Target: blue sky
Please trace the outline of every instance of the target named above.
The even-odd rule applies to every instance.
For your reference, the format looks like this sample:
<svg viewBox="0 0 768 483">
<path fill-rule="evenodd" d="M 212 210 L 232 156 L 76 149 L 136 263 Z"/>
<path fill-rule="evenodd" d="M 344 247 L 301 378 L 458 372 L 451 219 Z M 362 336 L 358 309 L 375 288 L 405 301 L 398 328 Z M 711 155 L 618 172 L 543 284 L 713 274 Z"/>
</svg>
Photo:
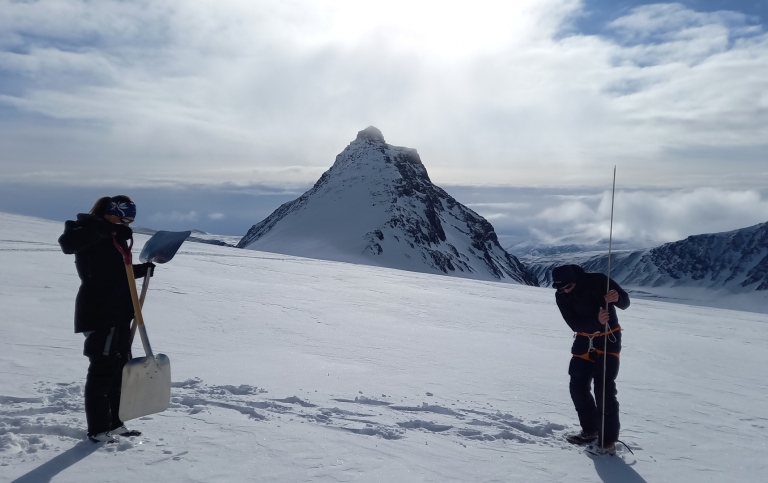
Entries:
<svg viewBox="0 0 768 483">
<path fill-rule="evenodd" d="M 578 16 L 575 22 L 577 32 L 584 34 L 601 35 L 611 35 L 610 23 L 618 18 L 628 15 L 635 8 L 646 5 L 662 4 L 665 2 L 644 2 L 632 0 L 587 0 L 582 2 L 583 8 L 582 15 Z M 760 0 L 678 0 L 676 3 L 684 7 L 700 13 L 711 13 L 723 11 L 729 11 L 744 15 L 743 22 L 748 25 L 765 25 L 768 18 L 768 2 Z"/>
<path fill-rule="evenodd" d="M 577 0 L 541 0 L 453 2 L 390 0 L 386 6 L 355 1 L 265 0 L 87 2 L 83 0 L 0 2 L 0 210 L 63 220 L 85 210 L 102 194 L 128 193 L 139 202 L 141 223 L 160 229 L 196 228 L 223 234 L 242 234 L 281 204 L 308 189 L 361 129 L 374 124 L 391 144 L 417 148 L 434 182 L 488 218 L 506 239 L 552 241 L 573 234 L 592 241 L 605 233 L 604 199 L 614 165 L 618 166 L 619 236 L 645 244 L 676 240 L 691 234 L 734 229 L 768 220 L 768 64 L 767 1 L 684 1 L 671 3 Z"/>
</svg>

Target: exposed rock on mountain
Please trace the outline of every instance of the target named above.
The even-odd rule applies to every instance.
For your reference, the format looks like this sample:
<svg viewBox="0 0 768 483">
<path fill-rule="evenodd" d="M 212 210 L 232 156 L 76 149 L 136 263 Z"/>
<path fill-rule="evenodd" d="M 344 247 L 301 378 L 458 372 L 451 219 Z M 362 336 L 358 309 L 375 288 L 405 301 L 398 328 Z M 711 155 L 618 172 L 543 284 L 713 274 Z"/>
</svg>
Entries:
<svg viewBox="0 0 768 483">
<path fill-rule="evenodd" d="M 625 287 L 649 291 L 656 294 L 664 292 L 655 289 L 704 289 L 722 294 L 754 294 L 751 299 L 768 300 L 768 222 L 724 233 L 695 235 L 680 241 L 665 244 L 655 248 L 614 253 L 611 258 L 610 276 Z M 527 265 L 537 276 L 541 285 L 551 286 L 551 271 L 554 266 L 566 263 L 576 263 L 582 265 L 587 271 L 608 273 L 608 258 L 605 252 L 598 254 L 593 252 L 578 255 L 537 257 L 522 257 Z"/>
<path fill-rule="evenodd" d="M 316 258 L 351 262 L 424 272 L 434 272 L 470 278 L 507 281 L 530 285 L 538 285 L 536 278 L 516 257 L 510 255 L 501 247 L 491 224 L 432 183 L 416 150 L 387 144 L 379 130 L 371 126 L 358 133 L 357 138 L 338 155 L 332 167 L 319 178 L 314 187 L 295 200 L 282 205 L 268 217 L 251 228 L 239 243 L 238 247 Z"/>
</svg>

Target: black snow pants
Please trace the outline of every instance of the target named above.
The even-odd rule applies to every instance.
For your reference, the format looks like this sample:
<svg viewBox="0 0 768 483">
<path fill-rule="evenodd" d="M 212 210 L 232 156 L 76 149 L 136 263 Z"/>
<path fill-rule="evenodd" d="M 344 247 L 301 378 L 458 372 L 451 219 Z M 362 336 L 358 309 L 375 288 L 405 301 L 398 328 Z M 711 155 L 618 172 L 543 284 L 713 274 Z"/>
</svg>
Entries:
<svg viewBox="0 0 768 483">
<path fill-rule="evenodd" d="M 119 419 L 119 406 L 121 394 L 122 374 L 123 368 L 130 357 L 130 328 L 127 324 L 119 327 L 91 332 L 86 338 L 84 345 L 84 355 L 88 357 L 90 362 L 86 379 L 85 390 L 85 410 L 89 436 L 112 430 L 121 426 L 123 422 Z"/>
<path fill-rule="evenodd" d="M 582 429 L 586 433 L 598 432 L 602 439 L 604 433 L 601 429 L 602 413 L 603 381 L 603 369 L 605 354 L 599 354 L 594 351 L 587 354 L 588 360 L 582 356 L 573 356 L 569 365 L 570 385 L 570 394 L 577 412 Z M 620 427 L 619 412 L 619 404 L 617 398 L 616 380 L 619 370 L 619 356 L 608 354 L 605 364 L 605 417 L 604 440 L 600 441 L 601 446 L 609 445 L 618 441 Z M 594 385 L 594 398 L 591 392 Z"/>
</svg>

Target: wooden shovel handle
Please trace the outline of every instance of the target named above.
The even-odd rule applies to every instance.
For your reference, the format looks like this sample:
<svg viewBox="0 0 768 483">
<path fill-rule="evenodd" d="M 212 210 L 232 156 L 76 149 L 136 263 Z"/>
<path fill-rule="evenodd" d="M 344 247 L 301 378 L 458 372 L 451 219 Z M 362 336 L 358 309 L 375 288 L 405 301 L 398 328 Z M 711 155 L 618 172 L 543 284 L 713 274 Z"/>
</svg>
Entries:
<svg viewBox="0 0 768 483">
<path fill-rule="evenodd" d="M 141 292 L 139 299 L 140 305 L 142 309 L 146 296 L 150 279 L 153 273 L 153 268 L 151 265 L 147 270 L 147 272 L 143 280 Z M 131 324 L 131 333 L 130 340 L 132 345 L 137 327 L 136 319 L 134 318 Z"/>
<path fill-rule="evenodd" d="M 127 264 L 125 265 L 133 306 L 137 323 L 137 326 L 142 326 L 144 322 L 141 312 L 141 305 L 137 291 L 137 288 L 134 276 L 135 277 L 132 264 Z"/>
<path fill-rule="evenodd" d="M 130 249 L 133 243 L 133 238 L 130 239 L 130 243 L 126 250 L 118 241 L 113 233 L 113 240 L 114 244 L 123 257 L 125 265 L 126 273 L 128 279 L 129 289 L 134 310 L 136 323 L 141 337 L 145 352 L 148 357 L 154 357 L 147 337 L 141 310 L 141 303 L 138 296 Z"/>
</svg>

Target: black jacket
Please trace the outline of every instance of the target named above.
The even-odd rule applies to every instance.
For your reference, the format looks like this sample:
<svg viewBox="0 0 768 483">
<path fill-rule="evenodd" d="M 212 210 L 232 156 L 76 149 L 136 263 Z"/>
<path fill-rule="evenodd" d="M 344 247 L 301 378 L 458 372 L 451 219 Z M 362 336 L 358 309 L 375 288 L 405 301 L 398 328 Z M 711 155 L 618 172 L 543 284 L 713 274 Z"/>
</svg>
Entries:
<svg viewBox="0 0 768 483">
<path fill-rule="evenodd" d="M 113 235 L 127 251 L 127 241 L 132 238 L 132 230 L 127 226 L 110 223 L 102 218 L 91 214 L 79 214 L 76 221 L 69 220 L 65 224 L 65 231 L 58 240 L 64 254 L 74 254 L 76 267 L 81 283 L 76 299 L 74 323 L 75 332 L 84 332 L 110 328 L 130 323 L 134 316 L 134 312 L 126 270 L 122 256 L 114 244 Z M 143 277 L 147 270 L 147 266 L 133 264 L 135 278 Z"/>
<path fill-rule="evenodd" d="M 605 332 L 607 327 L 599 322 L 598 317 L 600 310 L 606 306 L 604 297 L 608 290 L 608 277 L 601 273 L 586 273 L 579 267 L 579 276 L 575 288 L 569 293 L 556 293 L 556 302 L 565 321 L 573 331 L 588 334 Z M 615 290 L 619 295 L 619 300 L 608 307 L 610 315 L 608 325 L 611 329 L 618 327 L 619 323 L 616 311 L 616 307 L 623 310 L 629 307 L 630 301 L 628 294 L 614 281 L 610 280 L 610 290 Z M 586 337 L 576 337 L 572 350 L 573 354 L 582 354 L 587 352 L 590 343 Z M 619 352 L 621 347 L 621 333 L 618 331 L 611 334 L 609 338 L 609 352 Z M 593 342 L 598 349 L 602 350 L 604 342 L 601 337 L 596 337 Z"/>
</svg>

